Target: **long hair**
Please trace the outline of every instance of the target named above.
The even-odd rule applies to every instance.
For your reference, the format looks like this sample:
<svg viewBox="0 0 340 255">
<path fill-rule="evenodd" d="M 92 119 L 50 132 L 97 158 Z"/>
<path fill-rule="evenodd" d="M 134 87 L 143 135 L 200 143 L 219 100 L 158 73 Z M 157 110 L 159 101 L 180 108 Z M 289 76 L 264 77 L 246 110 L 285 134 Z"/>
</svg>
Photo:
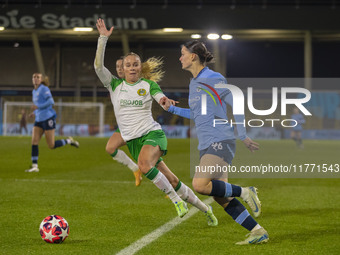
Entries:
<svg viewBox="0 0 340 255">
<path fill-rule="evenodd" d="M 151 80 L 157 83 L 158 82 L 163 78 L 165 72 L 162 70 L 163 64 L 163 59 L 160 57 L 151 57 L 146 61 L 142 63 L 142 71 L 141 76 L 146 79 Z"/>
<path fill-rule="evenodd" d="M 141 61 L 142 69 L 141 73 L 141 77 L 146 79 L 151 80 L 157 83 L 158 82 L 163 78 L 165 72 L 162 70 L 163 64 L 163 59 L 160 57 L 152 57 L 148 59 L 144 62 L 142 62 L 141 57 L 137 54 L 133 52 L 131 52 L 124 56 L 123 62 L 127 56 L 134 56 L 138 57 Z"/>
<path fill-rule="evenodd" d="M 191 40 L 193 41 L 189 41 L 183 45 L 182 46 L 186 47 L 189 51 L 190 52 L 196 54 L 199 58 L 201 64 L 204 65 L 208 64 L 214 61 L 214 57 L 212 53 L 208 51 L 204 43 L 200 41 L 196 40 Z"/>
<path fill-rule="evenodd" d="M 49 78 L 49 77 L 39 72 L 35 72 L 34 74 L 33 72 L 33 76 L 35 74 L 40 74 L 42 77 L 41 84 L 42 84 L 48 87 L 50 85 Z"/>
</svg>

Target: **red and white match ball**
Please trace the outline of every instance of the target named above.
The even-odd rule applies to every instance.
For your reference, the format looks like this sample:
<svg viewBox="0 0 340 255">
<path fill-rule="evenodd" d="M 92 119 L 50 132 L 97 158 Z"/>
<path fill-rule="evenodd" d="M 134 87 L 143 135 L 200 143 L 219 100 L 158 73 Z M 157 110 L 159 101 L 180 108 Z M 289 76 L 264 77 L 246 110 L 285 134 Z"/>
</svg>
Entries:
<svg viewBox="0 0 340 255">
<path fill-rule="evenodd" d="M 51 215 L 49 216 L 48 216 L 41 222 L 39 230 L 40 230 L 40 234 L 43 240 L 49 243 L 61 243 L 66 239 L 69 234 L 69 226 L 67 221 L 62 217 L 58 215 Z"/>
</svg>

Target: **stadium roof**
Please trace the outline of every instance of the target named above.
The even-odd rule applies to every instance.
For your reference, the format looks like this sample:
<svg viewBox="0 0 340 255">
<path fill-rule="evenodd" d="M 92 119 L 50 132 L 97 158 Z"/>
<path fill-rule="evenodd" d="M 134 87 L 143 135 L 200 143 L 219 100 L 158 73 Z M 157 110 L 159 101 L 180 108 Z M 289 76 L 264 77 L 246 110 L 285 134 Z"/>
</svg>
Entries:
<svg viewBox="0 0 340 255">
<path fill-rule="evenodd" d="M 0 0 L 0 26 L 5 26 L 5 30 L 0 32 L 0 40 L 32 40 L 32 33 L 36 34 L 40 41 L 94 41 L 98 34 L 96 31 L 88 32 L 74 32 L 72 22 L 67 24 L 66 20 L 80 17 L 83 22 L 86 18 L 91 19 L 91 25 L 94 29 L 96 17 L 112 17 L 113 25 L 117 28 L 117 23 L 138 22 L 143 18 L 144 26 L 132 29 L 128 26 L 119 28 L 114 31 L 111 40 L 121 41 L 123 33 L 130 42 L 149 41 L 155 42 L 187 40 L 193 34 L 200 34 L 204 37 L 211 32 L 232 34 L 234 38 L 249 40 L 269 40 L 304 41 L 306 31 L 310 31 L 313 39 L 330 41 L 335 40 L 340 40 L 340 1 L 335 0 L 208 0 L 96 0 Z M 27 16 L 31 16 L 34 24 L 28 22 L 26 27 L 11 23 L 14 17 L 19 22 Z M 179 33 L 164 33 L 163 27 L 178 27 L 184 30 Z M 43 16 L 52 13 L 52 19 L 48 20 L 43 25 Z M 188 6 L 192 8 L 188 15 Z M 118 22 L 117 16 L 122 18 Z"/>
<path fill-rule="evenodd" d="M 340 4 L 338 0 L 96 0 L 92 1 L 86 0 L 21 0 L 2 0 L 2 7 L 9 5 L 33 5 L 37 7 L 45 5 L 73 5 L 94 6 L 101 5 L 105 6 L 122 5 L 130 6 L 132 7 L 141 5 L 145 6 L 150 5 L 172 6 L 185 5 L 191 5 L 196 6 L 199 8 L 203 6 L 210 5 L 228 5 L 232 8 L 235 8 L 239 6 L 245 6 L 252 7 L 259 6 L 263 8 L 271 6 L 292 6 L 296 8 L 307 6 L 328 6 L 332 8 L 336 8 Z"/>
</svg>

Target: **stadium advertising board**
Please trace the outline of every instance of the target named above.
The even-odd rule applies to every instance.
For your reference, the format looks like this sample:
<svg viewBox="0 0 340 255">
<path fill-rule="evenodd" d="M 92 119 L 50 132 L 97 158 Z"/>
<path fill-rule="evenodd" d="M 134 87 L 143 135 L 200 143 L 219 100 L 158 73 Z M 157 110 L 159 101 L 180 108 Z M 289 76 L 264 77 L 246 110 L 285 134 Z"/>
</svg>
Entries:
<svg viewBox="0 0 340 255">
<path fill-rule="evenodd" d="M 118 29 L 147 29 L 147 22 L 145 18 L 141 17 L 121 17 L 117 16 L 114 18 L 102 13 L 97 13 L 86 15 L 78 16 L 66 14 L 51 12 L 43 12 L 38 15 L 34 12 L 31 14 L 25 14 L 17 9 L 13 9 L 13 10 L 6 12 L 5 15 L 0 15 L 0 25 L 6 28 L 25 29 L 43 28 L 46 29 L 70 29 L 74 27 L 95 27 L 96 21 L 99 17 L 100 18 L 104 19 L 109 27 L 113 26 Z"/>
<path fill-rule="evenodd" d="M 173 7 L 162 8 L 161 6 L 137 6 L 133 8 L 130 6 L 98 6 L 95 8 L 90 8 L 81 5 L 79 6 L 68 5 L 50 6 L 43 5 L 36 8 L 33 6 L 10 5 L 0 10 L 0 25 L 8 29 L 69 29 L 75 27 L 82 27 L 86 26 L 95 27 L 95 22 L 98 18 L 102 18 L 108 26 L 114 26 L 119 29 L 130 30 L 157 29 L 165 27 L 181 27 L 185 29 L 204 29 L 208 30 L 215 29 L 312 29 L 339 29 L 340 20 L 340 16 L 329 8 L 324 9 L 320 8 L 317 10 L 319 19 L 315 19 L 315 10 L 306 8 L 298 11 L 300 12 L 291 12 L 291 9 L 282 7 L 278 8 L 272 7 L 270 12 L 265 12 L 261 9 L 238 8 L 234 10 L 227 8 L 221 8 L 217 9 L 207 5 L 203 9 L 191 8 L 188 14 L 188 7 L 184 5 Z M 323 19 L 323 23 L 318 21 Z"/>
</svg>

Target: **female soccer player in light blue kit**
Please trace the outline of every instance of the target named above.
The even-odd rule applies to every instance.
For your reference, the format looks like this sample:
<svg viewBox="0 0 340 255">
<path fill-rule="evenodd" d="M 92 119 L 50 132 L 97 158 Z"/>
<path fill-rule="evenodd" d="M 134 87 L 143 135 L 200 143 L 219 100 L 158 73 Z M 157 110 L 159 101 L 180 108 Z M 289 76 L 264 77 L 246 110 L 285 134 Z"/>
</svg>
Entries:
<svg viewBox="0 0 340 255">
<path fill-rule="evenodd" d="M 56 113 L 52 107 L 54 103 L 54 101 L 50 90 L 47 86 L 48 82 L 47 78 L 43 79 L 42 73 L 34 73 L 32 77 L 32 81 L 34 88 L 32 92 L 33 101 L 35 110 L 30 115 L 31 118 L 35 114 L 35 121 L 32 133 L 32 151 L 31 156 L 32 164 L 30 169 L 24 170 L 27 172 L 39 172 L 38 163 L 38 153 L 39 155 L 38 146 L 39 142 L 43 134 L 45 133 L 45 137 L 49 148 L 53 149 L 69 144 L 78 148 L 80 144 L 71 137 L 55 141 Z"/>
<path fill-rule="evenodd" d="M 165 109 L 172 113 L 194 120 L 199 143 L 198 148 L 200 152 L 200 162 L 199 169 L 209 169 L 209 166 L 217 166 L 224 167 L 230 165 L 235 153 L 235 140 L 234 129 L 228 124 L 213 126 L 214 119 L 228 119 L 226 109 L 226 104 L 232 105 L 232 95 L 229 89 L 225 88 L 227 83 L 225 78 L 220 74 L 209 69 L 206 65 L 213 60 L 213 57 L 204 44 L 196 40 L 187 43 L 182 46 L 180 59 L 183 69 L 191 72 L 194 78 L 191 81 L 189 87 L 189 109 L 180 108 L 172 105 L 165 97 L 161 103 Z M 255 217 L 259 216 L 261 212 L 261 205 L 254 187 L 242 187 L 228 183 L 228 178 L 223 174 L 196 172 L 193 181 L 193 187 L 198 193 L 214 197 L 214 198 L 235 221 L 251 232 L 246 240 L 236 243 L 241 245 L 246 244 L 255 244 L 269 241 L 268 232 L 256 222 L 246 209 L 235 197 L 240 197 L 249 205 L 253 212 Z M 246 132 L 245 127 L 241 124 L 237 125 L 238 136 L 248 148 L 252 151 L 259 149 L 259 145 L 246 136 Z M 234 116 L 237 123 L 241 123 L 245 116 Z M 205 97 L 206 107 L 203 109 L 201 100 Z"/>
<path fill-rule="evenodd" d="M 292 128 L 291 134 L 291 138 L 295 141 L 298 148 L 303 149 L 304 147 L 302 141 L 302 133 L 303 129 L 302 124 L 306 123 L 305 122 L 305 120 L 303 116 L 300 112 L 298 108 L 294 108 L 293 113 L 291 116 L 292 119 L 296 122 L 296 126 Z M 291 123 L 294 124 L 295 124 L 295 123 Z"/>
</svg>

